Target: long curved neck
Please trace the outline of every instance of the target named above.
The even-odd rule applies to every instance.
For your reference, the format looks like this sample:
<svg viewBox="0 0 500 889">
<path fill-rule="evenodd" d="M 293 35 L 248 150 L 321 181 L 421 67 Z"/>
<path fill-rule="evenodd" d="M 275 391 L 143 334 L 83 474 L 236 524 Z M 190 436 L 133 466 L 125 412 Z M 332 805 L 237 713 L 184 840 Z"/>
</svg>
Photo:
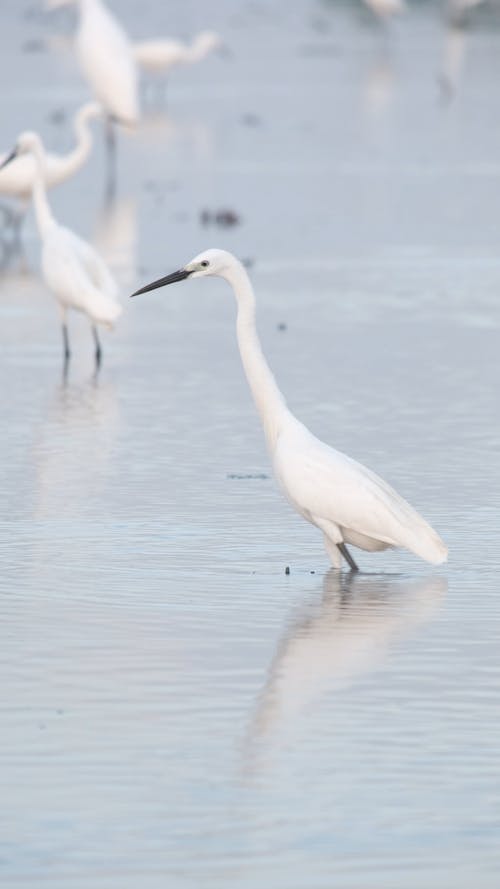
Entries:
<svg viewBox="0 0 500 889">
<path fill-rule="evenodd" d="M 44 157 L 42 148 L 35 147 L 32 152 L 35 163 L 35 176 L 33 184 L 32 194 L 35 211 L 36 220 L 40 235 L 43 236 L 56 223 L 51 211 L 47 196 L 47 191 L 44 178 Z"/>
<path fill-rule="evenodd" d="M 227 273 L 227 279 L 233 288 L 237 302 L 237 336 L 242 363 L 254 400 L 262 422 L 269 450 L 273 451 L 284 421 L 289 414 L 284 398 L 271 371 L 262 351 L 256 327 L 255 315 L 256 311 L 253 289 L 247 274 L 241 265 Z"/>
<path fill-rule="evenodd" d="M 76 142 L 75 148 L 64 157 L 64 169 L 65 175 L 70 176 L 80 168 L 88 158 L 92 145 L 92 138 L 89 126 L 89 120 L 86 113 L 78 114 L 75 119 L 74 131 Z"/>
</svg>

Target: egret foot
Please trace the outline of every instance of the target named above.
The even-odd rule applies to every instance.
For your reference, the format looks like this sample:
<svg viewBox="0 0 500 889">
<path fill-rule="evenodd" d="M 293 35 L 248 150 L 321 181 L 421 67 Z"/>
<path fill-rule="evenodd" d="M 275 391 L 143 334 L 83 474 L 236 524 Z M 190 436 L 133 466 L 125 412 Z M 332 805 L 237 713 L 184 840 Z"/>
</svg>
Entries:
<svg viewBox="0 0 500 889">
<path fill-rule="evenodd" d="M 351 571 L 355 572 L 360 571 L 355 561 L 351 555 L 345 544 L 343 542 L 336 545 L 342 555 L 349 565 Z"/>
</svg>

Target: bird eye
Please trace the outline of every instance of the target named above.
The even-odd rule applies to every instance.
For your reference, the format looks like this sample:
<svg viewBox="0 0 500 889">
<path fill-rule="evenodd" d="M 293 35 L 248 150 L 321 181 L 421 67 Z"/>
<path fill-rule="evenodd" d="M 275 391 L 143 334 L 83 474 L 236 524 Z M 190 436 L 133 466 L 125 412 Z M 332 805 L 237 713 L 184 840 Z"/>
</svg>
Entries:
<svg viewBox="0 0 500 889">
<path fill-rule="evenodd" d="M 209 262 L 208 260 L 204 260 L 200 262 L 201 267 L 205 268 L 209 266 Z"/>
</svg>

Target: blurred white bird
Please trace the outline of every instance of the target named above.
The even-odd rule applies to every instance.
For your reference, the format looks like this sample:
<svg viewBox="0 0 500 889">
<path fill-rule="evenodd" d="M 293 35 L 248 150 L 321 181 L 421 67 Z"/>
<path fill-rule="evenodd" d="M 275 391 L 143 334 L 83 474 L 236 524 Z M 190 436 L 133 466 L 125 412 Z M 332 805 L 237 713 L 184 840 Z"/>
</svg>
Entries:
<svg viewBox="0 0 500 889">
<path fill-rule="evenodd" d="M 126 124 L 133 125 L 137 122 L 139 114 L 136 65 L 134 61 L 131 43 L 125 31 L 101 0 L 79 0 L 80 10 L 80 21 L 76 39 L 76 47 L 82 69 L 96 97 L 100 101 L 111 116 Z"/>
<path fill-rule="evenodd" d="M 417 512 L 384 481 L 367 468 L 317 439 L 289 410 L 262 352 L 255 324 L 255 298 L 249 278 L 242 264 L 227 251 L 211 249 L 198 255 L 183 268 L 138 290 L 134 296 L 189 277 L 216 276 L 224 278 L 232 287 L 237 303 L 237 334 L 241 358 L 250 388 L 263 425 L 275 475 L 287 499 L 302 516 L 322 531 L 327 552 L 334 567 L 341 568 L 343 556 L 353 571 L 358 569 L 346 545 L 350 544 L 368 551 L 378 551 L 393 547 L 404 547 L 427 561 L 438 564 L 446 560 L 448 550 L 438 535 Z"/>
<path fill-rule="evenodd" d="M 81 69 L 94 95 L 103 106 L 108 116 L 108 144 L 111 150 L 115 142 L 112 127 L 113 121 L 132 126 L 137 123 L 139 115 L 137 67 L 133 56 L 132 45 L 123 27 L 106 6 L 102 0 L 48 0 L 48 9 L 76 2 L 79 8 L 79 23 L 75 40 L 76 50 Z"/>
<path fill-rule="evenodd" d="M 393 16 L 402 13 L 407 9 L 404 0 L 362 0 L 365 4 L 373 13 L 376 17 L 382 20 L 388 20 Z"/>
<path fill-rule="evenodd" d="M 100 365 L 102 352 L 96 325 L 112 328 L 123 310 L 117 299 L 117 286 L 105 264 L 93 248 L 69 229 L 58 224 L 50 210 L 44 178 L 45 157 L 42 142 L 35 132 L 25 132 L 19 136 L 15 148 L 4 161 L 2 167 L 14 161 L 19 155 L 30 154 L 35 162 L 35 173 L 33 187 L 33 200 L 38 228 L 42 244 L 42 270 L 45 281 L 59 303 L 63 334 L 65 367 L 69 361 L 70 353 L 66 311 L 71 308 L 86 314 L 91 324 L 95 345 L 96 368 Z"/>
<path fill-rule="evenodd" d="M 76 141 L 75 147 L 66 154 L 60 154 L 44 151 L 44 163 L 43 174 L 47 188 L 51 188 L 65 181 L 76 173 L 85 163 L 90 153 L 93 142 L 89 124 L 92 119 L 103 114 L 102 106 L 95 102 L 89 102 L 82 106 L 75 115 L 74 122 L 74 130 Z M 22 214 L 25 210 L 30 200 L 36 173 L 36 160 L 32 155 L 24 153 L 0 170 L 0 194 L 19 199 L 22 203 Z M 0 166 L 6 157 L 4 153 L 0 158 Z"/>
<path fill-rule="evenodd" d="M 136 42 L 133 48 L 134 56 L 138 64 L 148 73 L 167 75 L 175 66 L 193 64 L 202 60 L 210 53 L 222 45 L 222 39 L 218 34 L 212 31 L 202 31 L 194 37 L 190 44 L 175 39 L 161 38 Z"/>
</svg>

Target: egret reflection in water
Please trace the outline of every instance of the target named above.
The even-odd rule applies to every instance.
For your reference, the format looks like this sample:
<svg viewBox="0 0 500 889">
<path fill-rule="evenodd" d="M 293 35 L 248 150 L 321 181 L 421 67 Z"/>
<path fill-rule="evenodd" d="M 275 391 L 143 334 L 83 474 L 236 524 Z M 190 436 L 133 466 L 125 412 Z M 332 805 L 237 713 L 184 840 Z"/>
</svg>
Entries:
<svg viewBox="0 0 500 889">
<path fill-rule="evenodd" d="M 447 579 L 437 576 L 414 580 L 397 575 L 340 573 L 331 568 L 324 576 L 321 595 L 304 606 L 279 643 L 256 707 L 247 738 L 248 748 L 283 733 L 302 718 L 328 693 L 348 687 L 360 676 L 378 668 L 388 656 L 391 646 L 410 634 L 420 625 L 432 619 L 447 591 Z"/>
<path fill-rule="evenodd" d="M 112 455 L 120 423 L 119 410 L 114 385 L 93 379 L 87 383 L 75 384 L 63 384 L 58 386 L 48 407 L 45 420 L 38 432 L 34 449 L 36 472 L 35 518 L 66 519 L 70 517 L 85 515 L 92 511 L 95 499 L 101 496 L 106 485 Z"/>
<path fill-rule="evenodd" d="M 94 227 L 93 243 L 101 256 L 112 271 L 120 285 L 124 288 L 129 288 L 136 279 L 138 262 L 137 255 L 138 232 L 137 225 L 137 199 L 129 195 L 114 197 L 105 200 L 97 217 Z"/>
</svg>

